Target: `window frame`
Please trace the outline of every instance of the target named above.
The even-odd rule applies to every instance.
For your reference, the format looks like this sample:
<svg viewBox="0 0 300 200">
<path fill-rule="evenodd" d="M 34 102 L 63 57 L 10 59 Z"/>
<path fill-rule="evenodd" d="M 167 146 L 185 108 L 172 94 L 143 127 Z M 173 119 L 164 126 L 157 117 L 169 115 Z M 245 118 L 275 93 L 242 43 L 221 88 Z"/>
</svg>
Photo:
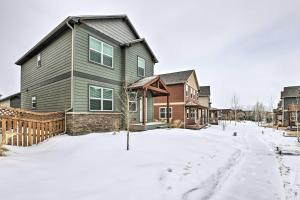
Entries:
<svg viewBox="0 0 300 200">
<path fill-rule="evenodd" d="M 137 106 L 138 101 L 137 98 L 138 100 L 137 96 L 137 92 L 128 92 L 130 93 L 134 93 L 135 95 L 135 101 L 130 100 L 130 97 L 129 100 L 129 104 L 128 102 L 129 108 L 129 112 L 134 113 L 138 112 L 137 111 L 138 105 Z M 136 107 L 135 105 L 135 110 L 133 111 L 130 110 L 130 103 L 135 103 Z M 129 93 L 128 95 L 130 96 Z"/>
<path fill-rule="evenodd" d="M 32 96 L 31 99 L 31 107 L 32 109 L 36 109 L 37 107 L 37 100 L 36 96 Z M 35 107 L 34 105 L 35 103 Z M 34 103 L 34 101 L 35 101 L 35 102 Z"/>
<path fill-rule="evenodd" d="M 36 64 L 37 68 L 40 68 L 42 66 L 41 59 L 42 61 L 41 53 L 38 53 L 36 59 Z"/>
<path fill-rule="evenodd" d="M 137 75 L 140 77 L 145 77 L 146 73 L 146 61 L 143 57 L 139 56 L 137 56 Z M 144 74 L 142 75 L 139 74 L 139 68 L 142 68 L 140 67 L 139 66 L 139 59 L 145 60 L 144 61 L 144 65 L 145 63 L 144 68 Z"/>
<path fill-rule="evenodd" d="M 103 112 L 101 111 L 107 112 L 114 111 L 114 89 L 110 88 L 102 87 L 93 85 L 89 85 L 89 94 L 88 98 L 89 110 L 91 112 Z M 95 110 L 91 109 L 91 105 L 90 100 L 92 100 L 90 99 L 100 100 L 101 104 L 101 109 L 99 110 Z M 100 89 L 101 91 L 101 98 L 97 98 L 93 97 L 91 98 L 91 87 L 93 87 L 97 89 Z M 104 98 L 103 93 L 104 88 L 105 90 L 109 90 L 112 91 L 112 99 L 108 99 Z M 105 101 L 111 101 L 112 103 L 112 109 L 110 110 L 104 110 L 103 103 Z"/>
<path fill-rule="evenodd" d="M 167 119 L 167 107 L 159 107 L 159 119 Z M 169 107 L 170 110 L 169 113 L 170 116 L 169 119 L 172 119 L 173 115 L 173 112 L 172 107 Z M 164 110 L 165 113 L 166 118 L 165 116 L 165 118 L 161 117 L 161 113 L 164 113 L 160 111 L 162 110 L 160 109 L 164 109 L 165 111 Z"/>
<path fill-rule="evenodd" d="M 114 67 L 114 47 L 111 45 L 98 39 L 97 38 L 90 35 L 89 34 L 88 41 L 88 61 L 95 64 L 107 67 L 113 69 Z M 91 55 L 90 51 L 92 50 L 101 54 L 101 61 L 100 63 L 95 61 L 91 60 Z M 90 40 L 91 38 L 101 43 L 101 52 L 99 52 L 99 51 L 92 48 L 91 47 Z M 103 61 L 103 56 L 104 54 L 107 56 L 112 58 L 112 66 L 105 65 Z M 112 56 L 108 55 L 104 53 L 103 46 L 105 46 L 102 44 L 104 44 L 112 48 Z"/>
<path fill-rule="evenodd" d="M 188 97 L 189 96 L 188 91 L 189 93 L 189 87 L 187 83 L 185 86 L 185 96 Z"/>
</svg>

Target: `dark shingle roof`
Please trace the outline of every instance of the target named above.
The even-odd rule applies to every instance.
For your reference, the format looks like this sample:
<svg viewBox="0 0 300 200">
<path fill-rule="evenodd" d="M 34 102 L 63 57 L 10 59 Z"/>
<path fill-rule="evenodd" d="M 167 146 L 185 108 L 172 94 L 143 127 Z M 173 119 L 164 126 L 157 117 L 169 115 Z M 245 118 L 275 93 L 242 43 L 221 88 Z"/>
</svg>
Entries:
<svg viewBox="0 0 300 200">
<path fill-rule="evenodd" d="M 210 86 L 200 86 L 200 91 L 199 96 L 210 96 Z"/>
<path fill-rule="evenodd" d="M 124 19 L 127 24 L 136 37 L 137 39 L 141 39 L 139 35 L 129 19 L 127 15 L 84 15 L 80 16 L 70 16 L 68 17 L 43 38 L 33 47 L 18 60 L 14 64 L 21 65 L 39 52 L 48 45 L 63 32 L 68 29 L 68 27 L 67 23 L 71 24 L 71 25 L 76 23 L 79 24 L 86 20 L 108 19 Z M 146 41 L 144 39 L 141 42 L 145 43 L 146 46 L 149 51 L 155 62 L 159 62 L 158 61 L 153 52 L 150 48 Z M 120 45 L 122 45 L 121 41 L 120 43 L 119 41 Z"/>
<path fill-rule="evenodd" d="M 185 83 L 192 74 L 195 71 L 193 70 L 189 70 L 185 71 L 175 72 L 171 73 L 163 74 L 160 75 L 161 79 L 165 82 L 166 85 L 177 84 L 181 83 Z"/>
<path fill-rule="evenodd" d="M 284 89 L 282 93 L 281 92 L 281 96 L 282 98 L 291 97 L 296 97 L 300 96 L 300 86 L 290 86 L 288 87 L 284 87 Z"/>
</svg>

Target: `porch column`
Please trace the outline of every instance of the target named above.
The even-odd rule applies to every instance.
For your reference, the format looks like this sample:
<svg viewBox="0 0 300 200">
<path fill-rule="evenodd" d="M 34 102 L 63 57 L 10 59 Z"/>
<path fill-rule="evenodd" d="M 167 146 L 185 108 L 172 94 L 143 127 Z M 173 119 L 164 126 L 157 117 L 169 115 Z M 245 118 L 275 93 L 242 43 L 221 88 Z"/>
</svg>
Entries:
<svg viewBox="0 0 300 200">
<path fill-rule="evenodd" d="M 147 90 L 145 90 L 147 89 L 143 90 L 143 118 L 142 122 L 145 127 L 146 123 L 146 98 Z"/>
<path fill-rule="evenodd" d="M 167 96 L 167 123 L 169 124 L 170 123 L 169 114 L 170 114 L 169 111 L 169 93 Z"/>
</svg>

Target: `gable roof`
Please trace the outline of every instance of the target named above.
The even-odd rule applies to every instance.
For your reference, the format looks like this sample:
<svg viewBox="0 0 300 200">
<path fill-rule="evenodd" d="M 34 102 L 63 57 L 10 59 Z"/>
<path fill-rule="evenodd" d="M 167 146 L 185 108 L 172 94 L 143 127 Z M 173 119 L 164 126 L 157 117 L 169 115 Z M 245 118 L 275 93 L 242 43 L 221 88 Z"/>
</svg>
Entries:
<svg viewBox="0 0 300 200">
<path fill-rule="evenodd" d="M 147 77 L 140 79 L 137 81 L 133 83 L 128 86 L 129 89 L 136 88 L 140 88 L 147 84 L 147 83 L 151 82 L 157 78 L 159 77 L 155 75 L 153 76 Z"/>
<path fill-rule="evenodd" d="M 16 93 L 8 96 L 0 99 L 0 102 L 3 101 L 16 97 L 21 97 L 21 93 L 19 92 L 20 93 Z"/>
<path fill-rule="evenodd" d="M 128 47 L 134 44 L 142 42 L 140 43 L 144 43 L 144 45 L 145 45 L 147 49 L 150 53 L 151 54 L 153 59 L 155 63 L 158 63 L 158 61 L 156 57 L 148 44 L 145 38 L 139 38 L 141 39 L 132 40 L 132 41 L 121 44 L 120 46 L 124 46 Z"/>
<path fill-rule="evenodd" d="M 300 86 L 291 86 L 287 87 L 284 87 L 284 90 L 282 91 L 281 96 L 282 98 L 291 97 L 299 97 L 300 95 Z"/>
<path fill-rule="evenodd" d="M 199 96 L 210 96 L 210 86 L 200 86 Z"/>
<path fill-rule="evenodd" d="M 130 29 L 136 37 L 137 39 L 141 39 L 139 35 L 129 19 L 127 15 L 83 15 L 79 16 L 69 16 L 64 20 L 56 27 L 27 52 L 19 59 L 14 63 L 17 65 L 21 65 L 34 56 L 49 44 L 55 39 L 62 33 L 69 28 L 67 24 L 68 23 L 71 25 L 76 24 L 80 24 L 86 20 L 109 19 L 123 19 L 127 24 Z M 152 56 L 154 61 L 158 62 L 153 52 L 150 48 L 150 46 L 146 43 L 145 39 L 143 39 L 146 46 Z M 121 46 L 121 42 L 119 42 L 120 44 Z"/>
<path fill-rule="evenodd" d="M 170 73 L 162 74 L 160 74 L 161 79 L 165 82 L 166 85 L 170 85 L 174 84 L 185 83 L 189 78 L 195 71 L 196 70 L 189 70 L 185 71 L 182 71 Z"/>
</svg>

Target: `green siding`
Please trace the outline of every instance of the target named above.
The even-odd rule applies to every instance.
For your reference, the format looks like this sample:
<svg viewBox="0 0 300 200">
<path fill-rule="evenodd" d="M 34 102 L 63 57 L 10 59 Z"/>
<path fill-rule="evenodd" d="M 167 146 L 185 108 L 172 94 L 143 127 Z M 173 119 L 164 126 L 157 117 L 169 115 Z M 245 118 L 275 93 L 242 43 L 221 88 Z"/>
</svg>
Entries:
<svg viewBox="0 0 300 200">
<path fill-rule="evenodd" d="M 137 43 L 135 44 L 134 44 L 130 47 L 127 48 L 126 59 L 126 76 L 127 82 L 132 83 L 142 78 L 144 78 L 137 75 L 137 58 L 138 56 L 144 59 L 145 59 L 146 64 L 145 71 L 145 77 L 153 76 L 154 72 L 154 63 L 148 51 L 145 47 L 143 43 Z"/>
<path fill-rule="evenodd" d="M 22 92 L 21 96 L 22 102 L 22 108 L 28 109 L 32 109 L 31 106 L 31 98 L 32 96 L 36 96 L 37 102 L 37 107 L 35 110 L 39 112 L 48 112 L 63 111 L 69 108 L 70 104 L 71 90 L 70 78 L 63 80 L 34 89 L 27 92 Z"/>
<path fill-rule="evenodd" d="M 92 20 L 86 21 L 87 24 L 97 30 L 122 43 L 124 43 L 132 40 L 137 39 L 136 37 L 128 26 L 126 22 L 122 19 L 104 19 L 102 20 Z"/>
<path fill-rule="evenodd" d="M 123 82 L 124 76 L 123 66 L 122 53 L 122 49 L 118 46 L 111 42 L 102 38 L 100 36 L 85 29 L 80 26 L 76 26 L 75 43 L 75 53 L 74 70 L 80 72 L 116 81 Z M 123 95 L 120 95 L 122 88 L 120 85 L 101 82 L 86 78 L 76 77 L 74 79 L 74 112 L 89 112 L 88 103 L 88 85 L 93 85 L 105 87 L 114 89 L 114 111 L 120 112 L 121 103 L 120 98 Z M 139 56 L 145 59 L 146 63 L 146 67 L 145 72 L 146 76 L 153 76 L 153 66 L 154 64 L 149 53 L 142 43 L 137 43 L 126 49 L 127 66 L 126 69 L 127 73 L 126 74 L 130 84 L 143 77 L 137 77 L 137 57 Z M 88 57 L 89 47 L 89 36 L 92 36 L 100 40 L 109 44 L 114 47 L 114 52 L 113 69 L 111 68 L 90 62 Z M 153 121 L 153 101 L 152 97 L 148 97 L 148 121 Z M 139 120 L 139 112 L 135 113 L 132 113 L 132 117 Z M 139 111 L 139 104 L 138 109 Z"/>
<path fill-rule="evenodd" d="M 96 81 L 91 80 L 83 78 L 76 77 L 74 78 L 75 86 L 74 84 L 75 91 L 74 108 L 73 112 L 88 112 L 89 110 L 89 85 L 91 85 L 108 88 L 113 89 L 114 91 L 113 95 L 114 99 L 114 112 L 120 112 L 121 101 L 120 100 L 121 96 L 120 94 L 121 90 L 121 86 L 114 85 Z"/>
<path fill-rule="evenodd" d="M 21 66 L 21 108 L 31 110 L 31 96 L 32 94 L 36 95 L 38 99 L 38 103 L 36 111 L 41 111 L 46 112 L 51 111 L 55 111 L 67 109 L 70 105 L 70 79 L 65 80 L 50 84 L 46 86 L 36 88 L 36 86 L 41 83 L 50 79 L 71 71 L 71 31 L 67 30 L 48 46 L 40 52 L 41 54 L 41 60 L 42 66 L 37 68 L 36 59 L 37 55 L 33 57 L 26 62 Z M 52 97 L 55 96 L 55 99 Z"/>
</svg>

